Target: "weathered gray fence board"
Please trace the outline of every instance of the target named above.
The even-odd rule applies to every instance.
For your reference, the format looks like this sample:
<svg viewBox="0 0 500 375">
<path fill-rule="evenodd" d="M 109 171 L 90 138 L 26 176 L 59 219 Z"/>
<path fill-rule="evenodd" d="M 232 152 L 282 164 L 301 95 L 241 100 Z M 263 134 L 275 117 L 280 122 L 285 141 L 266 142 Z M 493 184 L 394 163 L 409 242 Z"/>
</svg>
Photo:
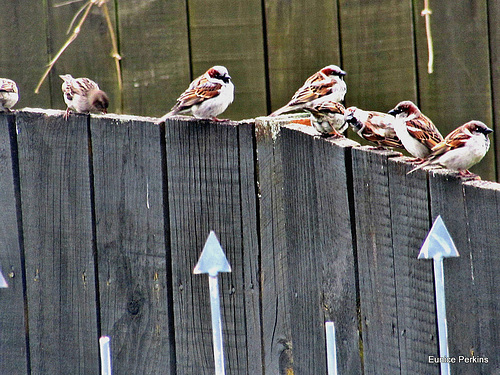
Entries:
<svg viewBox="0 0 500 375">
<path fill-rule="evenodd" d="M 470 245 L 473 250 L 473 256 L 470 260 L 473 268 L 473 281 L 471 287 L 477 302 L 477 311 L 476 318 L 478 322 L 478 344 L 473 354 L 482 357 L 488 357 L 488 363 L 478 365 L 472 364 L 478 367 L 480 373 L 500 373 L 500 329 L 499 325 L 500 319 L 500 299 L 498 295 L 500 257 L 498 250 L 500 246 L 500 214 L 498 209 L 500 202 L 500 186 L 495 183 L 480 183 L 465 184 L 466 210 L 468 222 L 468 232 L 473 234 L 470 238 Z"/>
<path fill-rule="evenodd" d="M 98 258 L 101 330 L 103 334 L 110 336 L 113 356 L 113 369 L 117 373 L 154 374 L 170 374 L 173 370 L 170 361 L 173 357 L 172 338 L 173 317 L 168 314 L 172 296 L 167 295 L 167 259 L 164 228 L 162 156 L 160 130 L 158 126 L 139 118 L 119 118 L 113 119 L 101 117 L 91 119 L 92 148 L 95 202 L 96 238 Z"/>
<path fill-rule="evenodd" d="M 346 102 L 349 107 L 353 105 L 368 110 L 387 111 L 394 107 L 400 100 L 416 100 L 417 94 L 415 58 L 412 23 L 412 1 L 386 0 L 373 2 L 345 0 L 340 2 L 342 47 L 342 54 L 343 64 L 348 74 L 345 78 L 348 89 L 346 97 Z"/>
<path fill-rule="evenodd" d="M 0 351 L 1 355 L 0 366 L 0 373 L 17 375 L 26 374 L 28 369 L 27 360 L 23 287 L 23 274 L 22 253 L 20 247 L 20 234 L 18 230 L 18 213 L 16 208 L 17 202 L 15 190 L 18 186 L 17 163 L 17 151 L 15 141 L 15 117 L 12 113 L 5 115 L 0 115 L 0 205 L 2 212 L 0 216 L 0 270 L 10 286 L 6 289 L 0 289 Z"/>
<path fill-rule="evenodd" d="M 292 369 L 292 360 L 289 300 L 288 285 L 288 271 L 285 223 L 285 214 L 283 208 L 283 179 L 282 146 L 281 135 L 272 132 L 277 131 L 278 122 L 274 121 L 270 122 L 264 119 L 256 119 L 256 142 L 258 166 L 259 207 L 260 231 L 261 261 L 261 288 L 263 365 L 266 371 L 272 374 L 287 375 L 287 369 Z"/>
<path fill-rule="evenodd" d="M 24 242 L 25 247 L 31 369 L 32 373 L 47 374 L 86 374 L 99 372 L 94 264 L 87 129 L 89 116 L 79 115 L 68 121 L 64 121 L 59 111 L 57 115 L 32 112 L 21 112 L 16 117 L 18 133 L 19 162 Z"/>
<path fill-rule="evenodd" d="M 284 105 L 289 101 L 297 89 L 302 86 L 305 80 L 324 66 L 332 64 L 342 65 L 340 52 L 337 2 L 325 0 L 311 0 L 298 2 L 284 1 L 264 1 L 265 8 L 268 54 L 267 59 L 270 91 L 268 92 L 273 111 Z M 322 18 L 328 22 L 318 22 L 318 15 Z"/>
<path fill-rule="evenodd" d="M 191 61 L 194 77 L 198 76 L 214 65 L 223 65 L 227 67 L 235 87 L 235 103 L 228 108 L 220 117 L 236 120 L 263 115 L 267 111 L 266 104 L 266 83 L 262 10 L 262 2 L 258 0 L 248 0 L 236 4 L 230 0 L 212 0 L 208 6 L 205 0 L 192 0 L 188 1 L 191 53 Z"/>
<path fill-rule="evenodd" d="M 399 337 L 395 272 L 395 262 L 393 250 L 392 225 L 388 164 L 387 157 L 393 153 L 386 151 L 368 151 L 364 149 L 352 149 L 352 158 L 354 196 L 364 198 L 355 200 L 357 247 L 362 327 L 364 369 L 367 374 L 400 374 Z"/>
<path fill-rule="evenodd" d="M 396 283 L 396 304 L 398 316 L 398 328 L 401 369 L 401 374 L 418 374 L 427 375 L 440 373 L 438 366 L 428 363 L 428 355 L 437 356 L 438 352 L 432 262 L 417 259 L 420 248 L 430 228 L 427 174 L 421 170 L 407 175 L 413 166 L 402 158 L 390 158 L 388 162 L 390 205 L 392 225 L 392 243 L 394 255 L 394 276 Z"/>
<path fill-rule="evenodd" d="M 500 123 L 500 112 L 495 109 L 500 108 L 500 50 L 495 47 L 500 45 L 500 3 L 496 1 L 487 1 L 487 11 L 488 27 L 490 62 L 492 108 L 493 110 L 492 122 L 490 127 Z M 495 153 L 496 160 L 499 160 L 500 154 L 500 150 L 495 146 L 489 153 Z M 500 140 L 497 129 L 494 134 L 490 135 L 490 137 L 496 140 Z M 495 182 L 499 180 L 499 172 L 497 169 Z"/>
<path fill-rule="evenodd" d="M 427 39 L 425 33 L 424 19 L 419 15 L 424 3 L 415 8 L 415 31 L 418 54 L 419 97 L 422 110 L 432 119 L 444 136 L 459 126 L 472 119 L 480 120 L 492 126 L 492 106 L 489 44 L 488 37 L 487 0 L 483 0 L 471 2 L 467 0 L 458 0 L 451 5 L 440 1 L 431 2 L 432 15 L 431 19 L 434 55 L 434 73 L 427 74 Z M 492 151 L 473 170 L 485 179 L 495 179 L 495 170 L 494 151 Z"/>
<path fill-rule="evenodd" d="M 246 231 L 257 233 L 255 227 L 243 227 L 242 215 L 248 213 L 241 201 L 241 195 L 248 186 L 248 182 L 242 182 L 246 177 L 253 181 L 253 176 L 242 175 L 240 165 L 249 163 L 240 159 L 238 136 L 243 137 L 242 130 L 251 133 L 251 127 L 240 127 L 232 123 L 211 123 L 207 121 L 171 120 L 166 123 L 166 165 L 169 184 L 168 193 L 174 289 L 174 310 L 176 333 L 177 368 L 179 373 L 189 373 L 208 374 L 213 372 L 213 359 L 210 318 L 207 275 L 193 275 L 192 271 L 197 261 L 210 230 L 215 230 L 232 268 L 232 273 L 219 275 L 226 362 L 226 369 L 229 374 L 247 373 L 249 368 L 255 369 L 255 364 L 248 364 L 247 347 L 260 341 L 260 334 L 257 327 L 247 327 L 245 320 L 249 302 L 244 283 L 245 275 L 252 274 L 252 268 L 244 263 L 244 253 L 249 252 L 258 256 L 258 249 L 244 248 L 255 235 L 243 236 L 234 234 Z M 258 311 L 257 306 L 249 311 Z"/>
<path fill-rule="evenodd" d="M 191 81 L 188 30 L 189 26 L 186 13 L 186 2 L 179 0 L 165 2 L 160 0 L 147 1 L 137 0 L 120 0 L 118 7 L 118 13 L 120 36 L 120 52 L 122 56 L 122 61 L 124 88 L 124 113 L 153 116 L 161 116 L 170 110 L 178 97 L 188 86 Z"/>
</svg>

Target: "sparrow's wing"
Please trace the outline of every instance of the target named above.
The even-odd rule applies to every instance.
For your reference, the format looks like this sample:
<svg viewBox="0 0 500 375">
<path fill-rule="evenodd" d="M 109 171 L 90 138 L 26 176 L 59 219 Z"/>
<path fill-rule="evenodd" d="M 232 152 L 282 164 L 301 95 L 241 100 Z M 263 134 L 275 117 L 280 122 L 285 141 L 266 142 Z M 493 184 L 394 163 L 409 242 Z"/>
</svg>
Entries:
<svg viewBox="0 0 500 375">
<path fill-rule="evenodd" d="M 17 87 L 17 86 L 14 81 L 13 81 L 9 79 L 0 79 L 0 91 L 3 92 L 16 93 L 18 92 Z"/>
<path fill-rule="evenodd" d="M 375 112 L 373 112 L 368 115 L 368 119 L 363 132 L 362 136 L 367 140 L 382 146 L 397 148 L 403 148 L 402 144 L 391 125 L 391 121 L 393 121 L 393 118 L 388 118 L 386 114 Z"/>
<path fill-rule="evenodd" d="M 288 106 L 293 106 L 310 102 L 318 98 L 331 94 L 333 91 L 333 87 L 337 84 L 337 80 L 331 79 L 326 80 L 324 79 L 320 80 L 316 79 L 312 80 L 310 79 L 317 75 L 314 75 L 295 93 L 291 100 L 288 104 Z"/>
<path fill-rule="evenodd" d="M 222 85 L 219 83 L 209 81 L 206 77 L 201 76 L 191 84 L 189 88 L 178 98 L 177 103 L 175 107 L 178 111 L 191 107 L 204 101 L 207 99 L 213 98 L 219 95 Z"/>
<path fill-rule="evenodd" d="M 71 101 L 75 95 L 86 96 L 90 90 L 99 90 L 99 86 L 93 81 L 87 78 L 77 78 L 79 79 L 65 80 L 62 86 L 63 94 Z"/>
<path fill-rule="evenodd" d="M 447 151 L 459 148 L 465 146 L 467 140 L 471 138 L 472 134 L 462 127 L 459 127 L 452 132 L 442 141 L 433 147 L 431 154 L 429 158 L 434 158 L 447 152 Z"/>
<path fill-rule="evenodd" d="M 407 121 L 407 130 L 412 136 L 431 149 L 443 140 L 443 138 L 439 131 L 429 118 L 423 115 L 420 116 L 420 117 Z"/>
</svg>

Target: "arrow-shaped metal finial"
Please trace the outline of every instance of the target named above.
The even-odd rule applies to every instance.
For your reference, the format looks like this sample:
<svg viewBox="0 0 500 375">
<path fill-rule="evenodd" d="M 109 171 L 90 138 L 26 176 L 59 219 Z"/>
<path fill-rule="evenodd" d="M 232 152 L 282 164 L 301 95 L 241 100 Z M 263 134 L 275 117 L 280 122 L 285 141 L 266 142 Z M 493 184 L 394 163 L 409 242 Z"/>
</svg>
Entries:
<svg viewBox="0 0 500 375">
<path fill-rule="evenodd" d="M 203 249 L 200 257 L 193 271 L 194 274 L 208 273 L 211 276 L 216 276 L 220 272 L 231 272 L 231 268 L 226 257 L 222 248 L 216 236 L 214 231 L 211 231 L 208 237 Z"/>
<path fill-rule="evenodd" d="M 0 288 L 8 288 L 8 285 L 1 271 L 0 272 Z"/>
<path fill-rule="evenodd" d="M 458 251 L 440 215 L 435 220 L 432 227 L 427 236 L 421 248 L 418 259 L 433 259 L 437 257 L 459 257 Z"/>
</svg>

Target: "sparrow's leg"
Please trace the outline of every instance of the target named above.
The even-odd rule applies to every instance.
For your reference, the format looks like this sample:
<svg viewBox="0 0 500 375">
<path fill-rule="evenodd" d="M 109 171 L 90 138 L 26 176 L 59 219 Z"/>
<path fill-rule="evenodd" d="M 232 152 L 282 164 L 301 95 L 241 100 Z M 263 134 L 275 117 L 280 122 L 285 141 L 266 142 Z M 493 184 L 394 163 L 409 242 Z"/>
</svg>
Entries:
<svg viewBox="0 0 500 375">
<path fill-rule="evenodd" d="M 212 117 L 211 120 L 215 122 L 226 122 L 231 120 L 228 119 L 220 119 L 216 117 Z"/>
<path fill-rule="evenodd" d="M 338 130 L 333 129 L 330 133 L 326 134 L 321 134 L 321 137 L 325 138 L 334 139 L 345 138 L 345 136 L 337 131 Z"/>
<path fill-rule="evenodd" d="M 481 180 L 481 177 L 467 170 L 462 170 L 458 172 L 461 178 L 467 181 L 472 180 Z"/>
<path fill-rule="evenodd" d="M 65 112 L 63 116 L 64 119 L 67 120 L 68 120 L 69 116 L 71 112 L 69 108 L 70 107 L 68 107 Z"/>
</svg>

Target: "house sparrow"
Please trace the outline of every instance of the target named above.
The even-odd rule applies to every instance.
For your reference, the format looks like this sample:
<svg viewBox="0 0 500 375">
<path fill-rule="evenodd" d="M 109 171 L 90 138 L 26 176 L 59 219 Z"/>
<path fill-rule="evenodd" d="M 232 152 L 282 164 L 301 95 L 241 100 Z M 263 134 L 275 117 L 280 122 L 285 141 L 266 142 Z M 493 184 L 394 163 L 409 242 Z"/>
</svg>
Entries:
<svg viewBox="0 0 500 375">
<path fill-rule="evenodd" d="M 434 146 L 443 140 L 443 138 L 439 131 L 429 118 L 422 114 L 416 105 L 410 101 L 401 101 L 395 108 L 388 112 L 391 115 L 395 116 L 394 129 L 398 137 L 407 151 L 417 159 L 414 161 L 422 161 L 431 151 Z"/>
<path fill-rule="evenodd" d="M 107 95 L 104 91 L 100 90 L 98 84 L 87 78 L 73 78 L 70 74 L 60 75 L 60 77 L 63 81 L 62 88 L 64 100 L 67 105 L 66 113 L 64 114 L 64 118 L 68 119 L 71 109 L 78 113 L 83 113 L 96 112 L 107 113 L 107 109 L 109 105 L 109 99 Z"/>
<path fill-rule="evenodd" d="M 362 110 L 356 107 L 350 107 L 346 109 L 344 118 L 346 123 L 350 125 L 357 134 L 362 138 L 375 144 L 379 147 L 404 148 L 403 145 L 397 136 L 394 127 L 395 117 L 385 113 L 373 111 L 368 111 Z"/>
<path fill-rule="evenodd" d="M 431 153 L 427 156 L 426 161 L 410 171 L 409 173 L 429 165 L 439 165 L 445 168 L 458 171 L 461 176 L 466 177 L 477 177 L 467 170 L 479 162 L 486 154 L 490 146 L 490 141 L 488 136 L 493 130 L 489 128 L 481 121 L 469 121 L 448 134 L 445 139 L 432 148 Z"/>
<path fill-rule="evenodd" d="M 10 109 L 18 102 L 19 96 L 19 91 L 16 83 L 12 80 L 4 78 L 0 78 L 0 112 L 10 112 Z"/>
<path fill-rule="evenodd" d="M 348 125 L 344 121 L 344 113 L 345 109 L 343 105 L 336 102 L 326 101 L 309 108 L 305 108 L 305 110 L 311 113 L 311 123 L 314 128 L 325 137 L 330 136 L 336 138 L 343 137 L 343 133 L 346 129 Z"/>
<path fill-rule="evenodd" d="M 190 111 L 195 118 L 210 118 L 216 121 L 218 115 L 224 112 L 233 101 L 234 97 L 234 86 L 232 82 L 227 69 L 223 66 L 213 66 L 202 75 L 197 78 L 189 85 L 188 89 L 181 94 L 173 108 L 158 121 L 158 123 L 164 122 L 166 118 L 176 115 L 176 114 Z"/>
<path fill-rule="evenodd" d="M 336 65 L 328 65 L 308 78 L 302 87 L 298 89 L 288 104 L 272 113 L 270 116 L 276 116 L 288 112 L 302 110 L 316 106 L 328 101 L 339 102 L 343 101 L 345 95 L 347 90 L 346 84 L 342 78 L 347 74 Z"/>
</svg>

